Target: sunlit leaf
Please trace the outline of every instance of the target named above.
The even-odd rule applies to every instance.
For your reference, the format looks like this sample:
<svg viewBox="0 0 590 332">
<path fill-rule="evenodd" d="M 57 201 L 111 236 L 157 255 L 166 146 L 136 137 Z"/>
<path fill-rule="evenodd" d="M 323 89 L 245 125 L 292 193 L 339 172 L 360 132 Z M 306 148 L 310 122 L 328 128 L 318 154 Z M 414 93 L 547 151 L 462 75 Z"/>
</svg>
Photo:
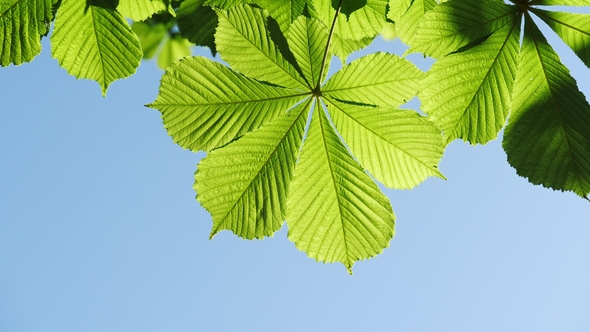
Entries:
<svg viewBox="0 0 590 332">
<path fill-rule="evenodd" d="M 359 40 L 351 39 L 343 39 L 337 35 L 333 35 L 332 38 L 330 50 L 333 54 L 340 58 L 343 63 L 346 62 L 347 57 L 352 53 L 362 49 L 370 45 L 373 41 L 375 37 L 367 37 Z"/>
<path fill-rule="evenodd" d="M 516 20 L 494 33 L 483 43 L 464 52 L 453 54 L 437 61 L 429 71 L 422 83 L 422 89 L 418 95 L 423 103 L 423 109 L 438 126 L 443 129 L 447 143 L 459 137 L 473 144 L 480 143 L 485 143 L 497 137 L 499 131 L 504 127 L 509 109 L 513 83 L 515 78 L 517 65 L 516 61 L 519 50 L 520 20 Z"/>
<path fill-rule="evenodd" d="M 324 94 L 336 100 L 351 101 L 364 104 L 397 107 L 405 103 L 415 96 L 422 78 L 423 74 L 416 66 L 407 60 L 392 54 L 378 52 L 360 58 L 347 65 L 340 71 L 331 77 L 322 90 Z"/>
<path fill-rule="evenodd" d="M 330 102 L 326 99 L 328 108 L 332 119 L 347 145 L 358 159 L 361 165 L 365 168 L 379 181 L 391 188 L 402 189 L 411 189 L 430 176 L 443 177 L 437 166 L 443 155 L 443 145 L 441 133 L 432 123 L 414 111 L 406 111 L 388 108 L 378 108 L 354 106 L 335 102 Z"/>
<path fill-rule="evenodd" d="M 323 76 L 321 80 L 319 76 L 322 71 L 321 66 L 321 60 L 324 56 L 328 40 L 328 30 L 321 22 L 301 16 L 291 26 L 287 34 L 287 38 L 289 46 L 310 87 L 312 87 L 319 82 L 323 82 L 328 70 L 324 68 Z M 329 65 L 329 61 L 325 61 L 325 67 Z M 329 53 L 325 56 L 330 57 Z"/>
<path fill-rule="evenodd" d="M 169 67 L 163 76 L 158 97 L 150 106 L 161 111 L 165 127 L 176 143 L 183 147 L 194 151 L 203 150 L 208 151 L 216 147 L 222 146 L 250 131 L 254 130 L 280 115 L 300 100 L 304 94 L 288 89 L 263 84 L 233 71 L 222 65 L 202 57 L 184 58 Z"/>
<path fill-rule="evenodd" d="M 390 0 L 389 3 L 389 9 L 387 14 L 387 18 L 394 22 L 397 22 L 403 14 L 405 14 L 413 2 L 413 0 Z"/>
<path fill-rule="evenodd" d="M 75 77 L 95 80 L 100 86 L 104 96 L 109 86 L 115 80 L 129 76 L 134 73 L 142 58 L 141 44 L 123 16 L 112 7 L 112 1 L 104 0 L 97 0 L 87 6 L 86 1 L 72 0 L 62 0 L 55 23 L 55 28 L 51 36 L 53 58 L 57 59 L 60 65 Z"/>
<path fill-rule="evenodd" d="M 172 15 L 174 12 L 167 3 L 167 0 L 118 0 L 117 11 L 125 17 L 130 18 L 135 21 L 142 21 L 152 16 L 153 14 L 165 11 L 169 11 Z"/>
<path fill-rule="evenodd" d="M 411 40 L 411 47 L 412 51 L 422 52 L 426 55 L 437 58 L 457 50 L 457 49 L 492 33 L 514 19 L 518 9 L 514 6 L 508 6 L 496 0 L 452 0 L 441 4 L 425 14 L 417 29 L 416 34 Z"/>
<path fill-rule="evenodd" d="M 381 32 L 386 22 L 386 12 L 388 0 L 350 0 L 345 2 L 351 3 L 350 8 L 350 12 L 346 13 L 340 12 L 338 16 L 337 23 L 335 29 L 335 34 L 344 39 L 350 39 L 359 40 L 374 37 Z M 336 11 L 334 5 L 339 1 L 313 0 L 313 3 L 319 17 L 327 26 L 331 26 Z"/>
<path fill-rule="evenodd" d="M 50 25 L 53 20 L 53 13 L 52 8 L 58 0 L 6 0 L 0 2 L 0 66 L 7 66 L 11 64 L 19 65 L 25 62 L 31 61 L 41 50 L 40 38 L 49 32 Z"/>
<path fill-rule="evenodd" d="M 267 29 L 267 19 L 263 11 L 247 5 L 239 5 L 228 10 L 219 12 L 219 24 L 215 35 L 217 48 L 221 55 L 223 60 L 229 63 L 233 69 L 253 78 L 291 88 L 307 88 L 308 84 L 295 68 L 284 56 L 280 51 L 278 46 L 271 38 L 270 33 Z"/>
<path fill-rule="evenodd" d="M 144 59 L 151 59 L 156 53 L 162 42 L 166 37 L 168 33 L 165 25 L 160 23 L 161 24 L 150 25 L 146 23 L 142 22 L 134 22 L 132 25 L 133 32 L 137 35 L 140 41 Z"/>
<path fill-rule="evenodd" d="M 442 176 L 437 168 L 442 152 L 442 133 L 432 123 L 414 112 L 362 106 L 368 104 L 398 106 L 414 96 L 423 73 L 408 61 L 387 53 L 373 54 L 354 61 L 321 87 L 331 53 L 328 49 L 329 28 L 314 18 L 299 16 L 290 26 L 286 35 L 266 17 L 263 10 L 241 4 L 219 13 L 218 44 L 220 53 L 233 69 L 200 57 L 186 58 L 171 65 L 163 77 L 158 98 L 150 106 L 161 111 L 165 128 L 177 143 L 192 150 L 207 150 L 209 154 L 198 167 L 195 185 L 198 199 L 213 216 L 212 236 L 225 228 L 245 239 L 260 238 L 274 234 L 286 219 L 289 226 L 289 238 L 311 257 L 326 262 L 341 262 L 350 270 L 355 261 L 372 257 L 387 247 L 394 233 L 394 214 L 387 199 L 359 163 L 390 187 L 411 188 L 429 176 Z M 351 156 L 343 139 L 357 156 L 358 162 Z M 305 125 L 310 111 L 314 113 L 310 125 Z M 230 45 L 241 47 L 241 57 Z M 341 129 L 340 133 L 335 132 L 334 125 Z"/>
<path fill-rule="evenodd" d="M 536 5 L 554 6 L 552 5 L 559 6 L 590 6 L 590 0 L 534 0 L 530 3 Z"/>
<path fill-rule="evenodd" d="M 213 227 L 211 236 L 223 229 L 231 230 L 238 236 L 248 239 L 261 238 L 272 235 L 280 229 L 285 219 L 287 194 L 292 177 L 303 135 L 311 100 L 309 100 L 295 109 L 283 114 L 268 124 L 227 145 L 222 149 L 216 149 L 201 161 L 195 176 L 195 189 L 198 194 L 197 198 L 213 217 Z"/>
<path fill-rule="evenodd" d="M 377 186 L 350 155 L 320 108 L 315 110 L 295 173 L 287 203 L 287 224 L 289 228 L 288 237 L 299 249 L 304 251 L 311 257 L 323 262 L 342 262 L 350 272 L 355 261 L 369 258 L 378 254 L 387 247 L 394 234 L 394 215 L 387 197 L 382 194 Z"/>
<path fill-rule="evenodd" d="M 408 45 L 412 45 L 414 36 L 418 28 L 420 21 L 425 14 L 427 12 L 433 9 L 437 5 L 436 0 L 414 0 L 412 4 L 409 8 L 396 22 L 396 31 L 401 41 Z"/>
</svg>

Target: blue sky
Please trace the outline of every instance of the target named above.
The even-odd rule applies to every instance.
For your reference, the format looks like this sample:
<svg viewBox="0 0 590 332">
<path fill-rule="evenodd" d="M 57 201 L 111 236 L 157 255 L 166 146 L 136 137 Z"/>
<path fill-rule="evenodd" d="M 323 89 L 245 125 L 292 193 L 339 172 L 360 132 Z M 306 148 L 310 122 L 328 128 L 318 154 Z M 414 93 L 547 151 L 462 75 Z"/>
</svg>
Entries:
<svg viewBox="0 0 590 332">
<path fill-rule="evenodd" d="M 499 140 L 475 147 L 456 141 L 450 145 L 440 166 L 448 181 L 431 178 L 410 192 L 385 189 L 397 216 L 395 236 L 389 248 L 374 259 L 357 263 L 352 277 L 341 264 L 322 264 L 308 258 L 286 239 L 286 226 L 273 237 L 262 241 L 244 241 L 225 231 L 208 241 L 212 218 L 195 201 L 192 183 L 196 164 L 204 154 L 188 152 L 173 143 L 164 129 L 157 111 L 142 106 L 155 100 L 162 73 L 153 61 L 143 62 L 135 76 L 113 83 L 104 99 L 97 83 L 71 78 L 51 57 L 46 38 L 43 51 L 32 63 L 0 69 L 0 97 L 2 101 L 0 128 L 0 331 L 377 331 L 590 331 L 590 204 L 571 193 L 557 192 L 527 183 L 508 165 Z M 563 61 L 569 66 L 586 95 L 590 97 L 590 74 L 577 58 L 557 43 Z M 401 53 L 400 43 L 379 41 L 365 52 L 380 50 Z M 207 50 L 195 51 L 206 56 Z"/>
</svg>

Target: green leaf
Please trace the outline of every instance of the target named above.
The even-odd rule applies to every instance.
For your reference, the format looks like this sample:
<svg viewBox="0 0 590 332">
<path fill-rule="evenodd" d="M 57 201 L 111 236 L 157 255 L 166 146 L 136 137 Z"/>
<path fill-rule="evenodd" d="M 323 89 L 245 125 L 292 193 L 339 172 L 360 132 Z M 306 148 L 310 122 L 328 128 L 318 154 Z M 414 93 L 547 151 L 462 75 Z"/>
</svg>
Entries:
<svg viewBox="0 0 590 332">
<path fill-rule="evenodd" d="M 304 251 L 311 257 L 323 262 L 342 262 L 350 272 L 355 261 L 372 257 L 378 254 L 387 247 L 394 234 L 394 215 L 388 200 L 373 181 L 349 154 L 321 109 L 317 109 L 314 113 L 295 173 L 287 202 L 287 224 L 289 228 L 288 238 L 296 244 L 297 248 Z"/>
<path fill-rule="evenodd" d="M 587 67 L 590 67 L 590 15 L 568 13 L 562 12 L 552 12 L 541 10 L 534 10 L 535 15 L 536 14 L 548 24 L 580 58 L 585 63 Z"/>
<path fill-rule="evenodd" d="M 280 52 L 279 48 L 271 38 L 267 26 L 267 18 L 262 11 L 247 5 L 239 5 L 225 12 L 219 11 L 219 24 L 215 35 L 217 48 L 221 55 L 223 60 L 230 64 L 233 69 L 253 78 L 286 87 L 304 89 L 310 86 L 289 61 Z"/>
<path fill-rule="evenodd" d="M 237 73 L 220 64 L 202 57 L 183 59 L 169 67 L 162 78 L 159 94 L 155 102 L 147 106 L 161 110 L 164 125 L 176 143 L 183 147 L 194 151 L 203 150 L 208 151 L 224 145 L 248 132 L 258 128 L 277 117 L 308 94 L 292 90 L 264 84 Z"/>
<path fill-rule="evenodd" d="M 191 55 L 191 48 L 192 44 L 188 41 L 179 35 L 175 35 L 167 39 L 158 58 L 158 65 L 161 69 L 165 69 L 173 63 L 178 60 L 184 57 Z"/>
<path fill-rule="evenodd" d="M 411 51 L 421 52 L 428 56 L 438 58 L 454 51 L 478 39 L 489 35 L 515 18 L 518 9 L 514 6 L 508 6 L 496 0 L 451 0 L 437 6 L 432 10 L 425 14 L 414 36 L 411 40 Z"/>
<path fill-rule="evenodd" d="M 373 41 L 375 37 L 367 37 L 359 40 L 349 39 L 344 39 L 336 35 L 332 35 L 332 40 L 330 46 L 330 51 L 341 59 L 342 63 L 346 62 L 348 56 L 352 53 L 362 49 L 370 45 Z"/>
<path fill-rule="evenodd" d="M 208 156 L 201 160 L 195 175 L 195 189 L 198 194 L 197 198 L 213 217 L 213 226 L 211 237 L 221 230 L 227 229 L 239 236 L 248 239 L 261 238 L 272 235 L 280 229 L 285 219 L 287 195 L 301 144 L 307 117 L 311 104 L 311 99 L 287 113 L 283 114 L 268 124 L 227 145 L 222 149 L 213 150 Z"/>
<path fill-rule="evenodd" d="M 535 5 L 554 6 L 552 5 L 559 6 L 590 6 L 590 0 L 533 0 L 531 4 Z"/>
<path fill-rule="evenodd" d="M 387 14 L 387 18 L 394 22 L 396 22 L 400 19 L 403 14 L 405 14 L 413 2 L 413 0 L 390 0 L 389 3 L 389 10 Z"/>
<path fill-rule="evenodd" d="M 388 0 L 350 0 L 343 3 L 351 2 L 350 11 L 347 13 L 340 12 L 338 16 L 337 22 L 334 33 L 344 39 L 348 39 L 359 40 L 367 38 L 373 38 L 381 32 L 386 22 L 386 13 Z M 331 26 L 336 12 L 335 5 L 339 1 L 313 0 L 314 7 L 319 17 L 326 26 Z"/>
<path fill-rule="evenodd" d="M 464 52 L 453 54 L 443 58 L 436 62 L 423 80 L 419 97 L 423 104 L 423 110 L 429 114 L 431 120 L 443 130 L 448 143 L 457 138 L 461 138 L 473 144 L 480 143 L 485 143 L 495 138 L 505 124 L 509 109 L 513 83 L 515 78 L 517 65 L 516 60 L 519 50 L 520 18 L 513 21 L 494 33 L 484 42 Z"/>
<path fill-rule="evenodd" d="M 292 23 L 298 18 L 308 12 L 314 13 L 313 5 L 310 0 L 252 0 L 252 2 L 267 10 L 271 16 L 278 22 L 282 31 L 287 31 Z"/>
<path fill-rule="evenodd" d="M 514 99 L 508 126 L 505 131 L 503 146 L 508 156 L 508 161 L 516 170 L 519 175 L 527 177 L 530 182 L 555 189 L 572 191 L 583 197 L 587 197 L 590 191 L 590 106 L 565 67 L 561 63 L 559 58 L 530 18 L 527 18 L 521 54 L 514 90 Z"/>
<path fill-rule="evenodd" d="M 168 33 L 165 25 L 160 23 L 154 25 L 150 25 L 144 22 L 134 22 L 131 27 L 133 31 L 138 37 L 140 41 L 144 59 L 151 59 L 156 53 L 161 43 L 166 37 Z"/>
<path fill-rule="evenodd" d="M 72 0 L 63 0 L 57 14 L 54 30 L 51 37 L 53 57 L 57 59 L 60 65 L 72 75 L 78 78 L 94 79 L 100 86 L 104 97 L 109 85 L 115 80 L 129 76 L 134 73 L 142 58 L 141 44 L 123 16 L 116 11 L 109 1 L 103 0 L 97 0 L 87 6 L 86 1 Z"/>
<path fill-rule="evenodd" d="M 392 54 L 377 52 L 358 59 L 345 66 L 342 70 L 332 76 L 322 90 L 324 94 L 335 100 L 353 101 L 357 103 L 372 105 L 397 107 L 405 103 L 416 95 L 423 73 L 413 64 L 407 60 Z"/>
<path fill-rule="evenodd" d="M 222 9 L 226 10 L 237 5 L 247 3 L 252 3 L 250 2 L 255 0 L 205 0 L 205 5 L 209 6 L 213 6 Z M 183 0 L 186 1 L 188 0 Z"/>
<path fill-rule="evenodd" d="M 168 10 L 174 16 L 174 11 L 167 5 L 167 1 L 163 0 L 118 0 L 117 11 L 125 17 L 130 18 L 135 21 L 142 21 L 150 17 L 154 14 Z"/>
<path fill-rule="evenodd" d="M 329 61 L 326 61 L 322 79 L 320 80 L 319 76 L 322 71 L 321 67 L 323 58 L 328 41 L 328 30 L 322 23 L 314 19 L 307 18 L 302 16 L 293 23 L 288 31 L 287 38 L 289 46 L 304 76 L 309 83 L 308 88 L 319 82 L 323 82 L 325 75 L 328 71 Z"/>
<path fill-rule="evenodd" d="M 347 145 L 363 167 L 367 169 L 375 178 L 390 188 L 403 189 L 411 189 L 430 176 L 444 178 L 437 167 L 442 157 L 443 147 L 441 132 L 426 118 L 413 111 L 405 111 L 388 108 L 377 108 L 353 106 L 329 101 L 326 97 L 327 104 L 332 119 Z"/>
<path fill-rule="evenodd" d="M 50 25 L 53 20 L 53 12 L 52 7 L 58 0 L 6 0 L 0 2 L 0 66 L 7 66 L 11 64 L 19 65 L 30 61 L 41 52 L 41 46 L 40 39 L 48 33 Z"/>
<path fill-rule="evenodd" d="M 437 5 L 436 0 L 414 0 L 412 4 L 409 8 L 396 22 L 396 31 L 401 41 L 408 45 L 413 45 L 413 41 L 414 35 L 418 29 L 419 23 L 425 13 L 433 9 Z"/>
<path fill-rule="evenodd" d="M 186 0 L 181 3 L 177 15 L 178 27 L 182 36 L 186 38 L 193 43 L 197 45 L 209 47 L 214 55 L 216 52 L 216 47 L 214 37 L 216 27 L 218 23 L 217 15 L 212 8 L 202 5 L 206 0 Z"/>
</svg>

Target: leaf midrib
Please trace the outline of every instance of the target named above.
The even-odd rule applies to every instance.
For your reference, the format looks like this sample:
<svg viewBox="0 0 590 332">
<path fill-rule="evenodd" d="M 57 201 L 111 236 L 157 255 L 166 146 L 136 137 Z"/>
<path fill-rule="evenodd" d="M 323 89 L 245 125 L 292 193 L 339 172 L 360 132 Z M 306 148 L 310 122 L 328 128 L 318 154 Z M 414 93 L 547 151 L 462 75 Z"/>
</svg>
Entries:
<svg viewBox="0 0 590 332">
<path fill-rule="evenodd" d="M 502 52 L 506 46 L 509 39 L 510 39 L 514 29 L 517 25 L 520 20 L 515 20 L 502 45 L 497 53 L 494 58 L 486 73 L 480 82 L 477 89 L 473 95 L 471 99 L 465 108 L 458 120 L 453 127 L 451 131 L 451 134 L 454 134 L 457 128 L 467 114 L 469 113 L 468 110 L 471 106 L 476 98 L 476 97 L 481 90 L 483 85 L 483 82 L 487 79 L 496 63 L 499 61 L 500 56 Z M 446 141 L 446 144 L 449 144 L 452 136 L 450 134 Z M 459 137 L 455 137 L 454 139 Z"/>
<path fill-rule="evenodd" d="M 284 68 L 267 54 L 261 50 L 250 40 L 244 36 L 240 32 L 240 36 L 244 38 L 253 48 L 257 50 L 273 63 L 274 63 L 285 73 L 296 82 L 300 85 L 305 88 L 309 88 L 308 86 L 299 80 L 299 79 L 286 69 Z M 233 28 L 239 31 L 237 27 L 230 21 L 229 17 L 227 17 L 227 22 L 232 25 Z M 263 33 L 266 37 L 270 39 L 276 48 L 276 45 L 269 36 Z M 292 66 L 286 59 L 282 58 L 283 60 L 291 66 Z M 278 49 L 276 52 L 282 56 L 282 54 Z M 290 67 L 292 68 L 296 71 L 294 67 Z"/>
<path fill-rule="evenodd" d="M 350 255 L 348 248 L 348 246 L 345 227 L 343 217 L 342 206 L 340 198 L 339 191 L 336 184 L 337 183 L 335 178 L 329 151 L 326 142 L 326 138 L 324 130 L 324 126 L 321 115 L 322 114 L 318 113 L 323 111 L 319 104 L 317 108 L 320 128 L 322 136 L 322 141 L 326 155 L 327 159 L 333 186 L 337 202 L 339 213 L 339 217 L 342 228 L 343 241 L 347 258 L 347 263 L 346 268 L 350 270 L 352 267 Z M 330 122 L 326 125 L 330 126 Z"/>
<path fill-rule="evenodd" d="M 93 5 L 90 5 L 91 14 L 92 18 L 93 30 L 99 55 L 102 74 L 102 84 L 103 95 L 108 85 L 106 82 L 106 74 L 102 50 L 101 51 L 101 47 L 98 36 L 95 15 L 95 10 Z M 79 1 L 81 0 L 77 0 L 75 1 Z"/>
<path fill-rule="evenodd" d="M 9 12 L 18 4 L 23 0 L 18 0 L 16 1 L 3 12 L 0 14 L 0 18 L 3 18 L 4 15 Z"/>
<path fill-rule="evenodd" d="M 272 156 L 276 153 L 278 148 L 284 141 L 295 125 L 308 108 L 309 104 L 312 100 L 311 97 L 293 122 L 285 132 L 279 141 L 275 146 L 269 156 L 264 162 L 261 166 L 248 184 L 234 203 L 222 219 L 212 231 L 212 235 L 217 233 L 221 225 L 226 219 L 237 204 L 244 196 L 250 187 L 253 182 L 258 178 L 261 173 L 262 169 L 264 169 L 268 163 L 272 158 Z"/>
<path fill-rule="evenodd" d="M 442 35 L 441 38 L 447 38 L 457 34 L 461 34 L 470 30 L 473 29 L 485 26 L 485 25 L 495 21 L 497 21 L 516 12 L 519 11 L 516 9 L 490 20 L 482 22 L 483 23 L 471 26 L 469 26 L 460 30 L 450 30 L 454 33 L 451 33 L 447 35 Z M 418 45 L 430 44 L 430 42 L 426 42 Z M 509 21 L 505 23 L 508 24 Z M 502 28 L 501 26 L 498 30 Z M 442 21 L 445 22 L 446 24 L 446 21 Z M 497 31 L 496 29 L 494 32 Z"/>
<path fill-rule="evenodd" d="M 202 106 L 230 105 L 235 104 L 241 104 L 254 103 L 270 101 L 285 99 L 299 97 L 309 95 L 311 95 L 311 92 L 307 92 L 303 93 L 297 94 L 292 95 L 268 98 L 258 99 L 254 100 L 236 101 L 225 102 L 215 103 L 202 104 L 198 103 L 190 104 L 182 104 L 178 103 L 172 104 L 156 103 L 148 104 L 149 107 L 154 106 L 180 106 L 184 107 L 195 106 L 197 107 Z"/>
</svg>

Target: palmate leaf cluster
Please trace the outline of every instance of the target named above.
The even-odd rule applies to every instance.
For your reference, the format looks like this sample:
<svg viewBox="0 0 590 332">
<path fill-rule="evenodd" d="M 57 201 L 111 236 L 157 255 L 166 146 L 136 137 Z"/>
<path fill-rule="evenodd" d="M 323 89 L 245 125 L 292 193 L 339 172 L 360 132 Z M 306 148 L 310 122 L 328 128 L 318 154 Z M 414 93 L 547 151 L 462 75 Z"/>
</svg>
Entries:
<svg viewBox="0 0 590 332">
<path fill-rule="evenodd" d="M 436 167 L 444 151 L 441 133 L 430 121 L 413 111 L 396 109 L 416 94 L 423 73 L 407 60 L 387 53 L 375 53 L 350 63 L 326 81 L 327 65 L 331 54 L 329 46 L 330 33 L 323 21 L 301 15 L 289 24 L 284 34 L 279 29 L 275 32 L 266 11 L 249 5 L 239 4 L 227 10 L 218 10 L 218 25 L 215 37 L 218 52 L 231 68 L 201 57 L 183 59 L 169 67 L 163 77 L 159 96 L 150 106 L 161 111 L 165 127 L 178 144 L 192 150 L 203 150 L 210 153 L 199 163 L 195 177 L 196 197 L 212 215 L 214 224 L 211 236 L 226 228 L 241 237 L 251 239 L 271 236 L 287 222 L 289 238 L 310 256 L 324 262 L 342 262 L 350 270 L 355 261 L 376 255 L 387 246 L 394 233 L 394 214 L 388 200 L 364 169 L 377 179 L 392 188 L 411 188 L 430 176 L 442 176 Z"/>
<path fill-rule="evenodd" d="M 431 176 L 444 178 L 437 168 L 445 147 L 456 138 L 480 145 L 495 139 L 504 128 L 503 146 L 511 165 L 532 183 L 574 193 L 587 199 L 590 192 L 590 105 L 542 32 L 551 29 L 590 67 L 590 15 L 552 10 L 553 6 L 590 7 L 588 0 L 286 0 L 10 0 L 0 3 L 0 66 L 31 61 L 40 51 L 40 39 L 50 31 L 51 22 L 55 22 L 51 38 L 52 54 L 71 75 L 98 81 L 104 95 L 110 83 L 133 74 L 142 59 L 157 57 L 159 66 L 166 69 L 157 99 L 148 106 L 160 110 L 165 127 L 176 143 L 192 151 L 205 151 L 209 154 L 198 165 L 194 184 L 198 200 L 213 217 L 212 236 L 225 228 L 246 239 L 270 237 L 286 222 L 290 239 L 311 257 L 324 262 L 341 262 L 350 270 L 355 261 L 378 255 L 395 234 L 393 209 L 375 181 L 389 188 L 410 189 Z M 407 53 L 419 53 L 437 60 L 426 74 L 405 59 L 379 51 L 346 64 L 339 72 L 327 78 L 330 61 L 334 55 L 345 61 L 349 54 L 370 44 L 379 35 L 398 38 L 409 46 Z M 228 66 L 202 57 L 189 57 L 193 44 L 209 47 L 213 55 L 219 53 Z M 420 99 L 425 116 L 399 107 L 415 96 Z"/>
</svg>

